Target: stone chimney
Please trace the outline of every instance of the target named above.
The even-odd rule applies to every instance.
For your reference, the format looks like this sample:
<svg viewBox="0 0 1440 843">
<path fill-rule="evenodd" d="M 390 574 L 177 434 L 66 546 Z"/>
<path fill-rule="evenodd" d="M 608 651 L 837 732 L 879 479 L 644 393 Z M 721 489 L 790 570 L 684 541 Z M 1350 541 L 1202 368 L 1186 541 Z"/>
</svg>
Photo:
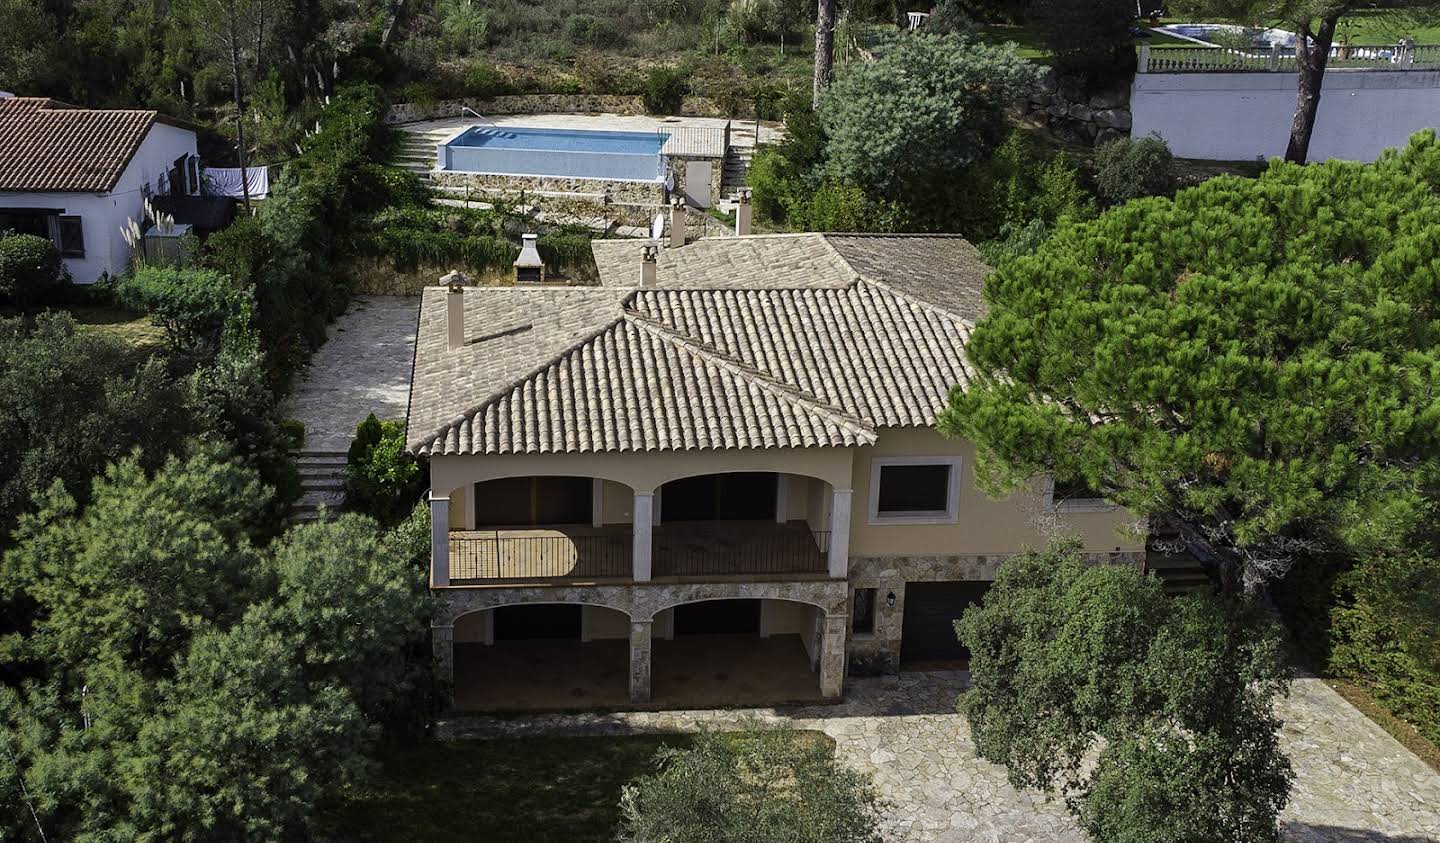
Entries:
<svg viewBox="0 0 1440 843">
<path fill-rule="evenodd" d="M 751 220 L 752 210 L 750 189 L 742 189 L 739 193 L 736 214 L 735 231 L 737 236 L 748 236 L 751 232 Z"/>
<path fill-rule="evenodd" d="M 466 274 L 453 270 L 440 279 L 441 283 L 447 287 L 446 302 L 447 345 L 449 350 L 456 350 L 464 346 L 465 342 L 464 286 L 469 280 Z"/>
<path fill-rule="evenodd" d="M 684 246 L 686 242 L 686 215 L 685 200 L 678 196 L 672 198 L 670 210 L 669 233 L 668 247 L 675 248 Z"/>
<path fill-rule="evenodd" d="M 658 253 L 658 247 L 652 244 L 646 244 L 642 250 L 640 280 L 639 285 L 643 288 L 654 288 L 657 283 L 657 270 L 656 261 Z"/>
<path fill-rule="evenodd" d="M 514 263 L 514 279 L 517 284 L 526 283 L 542 283 L 545 279 L 545 266 L 537 251 L 536 244 L 539 236 L 535 234 L 523 234 L 521 253 Z"/>
</svg>

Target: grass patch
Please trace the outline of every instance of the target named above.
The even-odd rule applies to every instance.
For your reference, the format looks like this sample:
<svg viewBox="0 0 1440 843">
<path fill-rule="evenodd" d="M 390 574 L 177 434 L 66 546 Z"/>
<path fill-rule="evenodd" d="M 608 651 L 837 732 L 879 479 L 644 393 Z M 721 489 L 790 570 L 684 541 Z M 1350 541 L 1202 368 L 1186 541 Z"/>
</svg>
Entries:
<svg viewBox="0 0 1440 843">
<path fill-rule="evenodd" d="M 89 306 L 75 306 L 63 308 L 44 308 L 65 310 L 81 325 L 93 330 L 111 335 L 138 349 L 147 349 L 161 345 L 164 340 L 164 330 L 154 324 L 148 315 L 138 314 L 115 307 Z M 22 311 L 13 307 L 0 307 L 0 317 L 33 316 L 40 312 L 36 310 Z"/>
<path fill-rule="evenodd" d="M 1337 28 L 1336 39 L 1337 43 L 1344 41 L 1356 45 L 1394 45 L 1401 37 L 1413 38 L 1418 45 L 1431 45 L 1440 44 L 1440 20 L 1422 20 L 1399 9 L 1366 9 L 1353 11 L 1341 19 Z"/>
<path fill-rule="evenodd" d="M 620 819 L 619 800 L 622 786 L 635 777 L 652 771 L 654 754 L 662 746 L 686 747 L 694 743 L 691 735 L 671 734 L 612 737 L 540 737 L 485 741 L 426 741 L 383 747 L 378 756 L 379 770 L 366 784 L 353 788 L 317 813 L 315 838 L 322 841 L 521 841 L 525 843 L 612 841 Z M 795 732 L 802 739 L 827 740 L 823 734 L 814 732 Z"/>
<path fill-rule="evenodd" d="M 1361 685 L 1342 679 L 1324 678 L 1325 682 L 1359 711 L 1383 729 L 1433 769 L 1440 773 L 1440 747 L 1420 733 L 1411 723 L 1393 714 L 1378 701 Z"/>
</svg>

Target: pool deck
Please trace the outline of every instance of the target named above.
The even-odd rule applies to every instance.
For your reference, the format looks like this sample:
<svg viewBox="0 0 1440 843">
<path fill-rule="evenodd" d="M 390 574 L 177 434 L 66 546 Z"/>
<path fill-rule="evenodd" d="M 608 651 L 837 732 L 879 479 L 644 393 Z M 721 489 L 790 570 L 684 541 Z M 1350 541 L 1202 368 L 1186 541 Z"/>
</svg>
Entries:
<svg viewBox="0 0 1440 843">
<path fill-rule="evenodd" d="M 694 117 L 672 118 L 608 114 L 536 114 L 532 115 L 505 115 L 477 118 L 473 116 L 448 118 L 396 125 L 395 129 L 426 136 L 438 143 L 462 129 L 473 126 L 520 127 L 597 131 L 652 132 L 661 127 L 696 128 L 723 128 L 727 121 L 723 118 L 706 118 Z M 731 121 L 731 146 L 743 147 L 756 145 L 756 121 L 735 119 Z M 766 144 L 778 142 L 783 136 L 783 127 L 777 123 L 760 121 L 760 142 Z"/>
</svg>

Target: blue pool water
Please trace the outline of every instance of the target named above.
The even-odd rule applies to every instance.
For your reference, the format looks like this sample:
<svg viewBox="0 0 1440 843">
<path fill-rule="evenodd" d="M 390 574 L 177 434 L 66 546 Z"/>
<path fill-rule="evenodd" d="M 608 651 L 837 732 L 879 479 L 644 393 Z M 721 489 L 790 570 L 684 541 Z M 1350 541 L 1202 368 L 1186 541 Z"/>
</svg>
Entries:
<svg viewBox="0 0 1440 843">
<path fill-rule="evenodd" d="M 443 170 L 499 174 L 572 177 L 655 182 L 663 177 L 663 164 L 660 151 L 667 138 L 662 134 L 645 132 L 618 132 L 508 127 L 475 126 L 440 147 L 438 165 Z"/>
</svg>

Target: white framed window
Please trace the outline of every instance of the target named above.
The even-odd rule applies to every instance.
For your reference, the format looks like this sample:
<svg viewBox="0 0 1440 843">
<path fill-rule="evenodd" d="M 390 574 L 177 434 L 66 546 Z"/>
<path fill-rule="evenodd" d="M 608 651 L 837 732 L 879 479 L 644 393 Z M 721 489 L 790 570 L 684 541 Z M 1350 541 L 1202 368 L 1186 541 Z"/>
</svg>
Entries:
<svg viewBox="0 0 1440 843">
<path fill-rule="evenodd" d="M 1115 509 L 1116 505 L 1106 500 L 1098 493 L 1088 487 L 1084 482 L 1058 483 L 1051 477 L 1046 477 L 1044 487 L 1044 511 L 1062 513 L 1107 512 Z"/>
<path fill-rule="evenodd" d="M 869 524 L 930 524 L 953 523 L 958 520 L 960 469 L 960 458 L 945 456 L 918 456 L 914 457 L 877 457 L 872 459 L 869 494 Z"/>
</svg>

